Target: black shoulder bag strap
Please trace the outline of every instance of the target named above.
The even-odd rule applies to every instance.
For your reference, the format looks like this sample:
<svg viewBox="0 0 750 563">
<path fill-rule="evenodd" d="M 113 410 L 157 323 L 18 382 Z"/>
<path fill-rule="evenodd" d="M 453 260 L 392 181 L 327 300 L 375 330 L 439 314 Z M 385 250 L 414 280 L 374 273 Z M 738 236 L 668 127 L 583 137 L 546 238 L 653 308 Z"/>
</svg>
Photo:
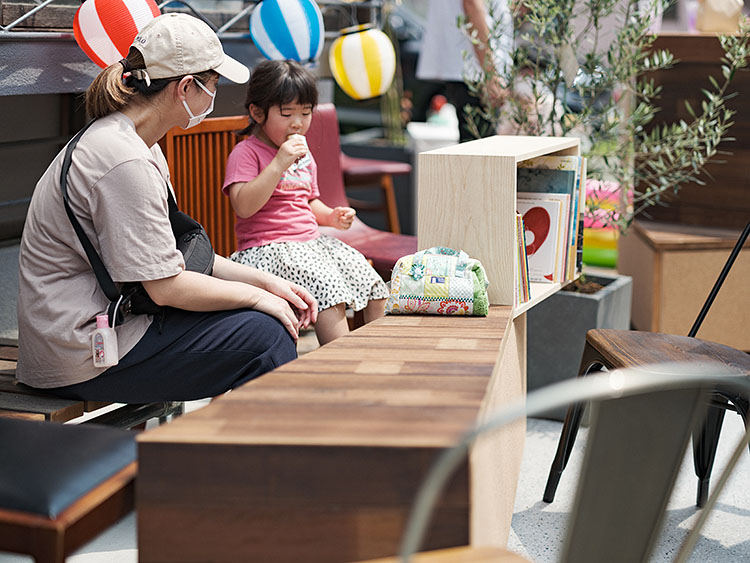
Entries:
<svg viewBox="0 0 750 563">
<path fill-rule="evenodd" d="M 125 314 L 132 312 L 136 314 L 156 314 L 161 312 L 161 308 L 152 301 L 140 282 L 132 282 L 123 284 L 122 290 L 118 289 L 107 270 L 101 258 L 86 235 L 70 206 L 67 185 L 67 177 L 72 161 L 72 153 L 82 135 L 92 125 L 92 120 L 72 138 L 67 147 L 63 161 L 60 178 L 60 185 L 66 213 L 82 245 L 99 284 L 105 295 L 110 301 L 107 311 L 111 326 L 115 323 L 122 324 Z M 173 196 L 171 188 L 166 184 L 169 218 L 178 250 L 183 253 L 186 269 L 209 275 L 212 273 L 215 254 L 209 238 L 202 226 L 188 215 L 180 211 Z"/>
<path fill-rule="evenodd" d="M 111 277 L 99 256 L 70 207 L 67 185 L 67 176 L 72 160 L 72 153 L 84 132 L 94 123 L 93 119 L 76 134 L 67 146 L 62 166 L 60 178 L 60 185 L 66 213 L 81 243 L 100 286 L 108 299 L 116 304 L 120 297 L 120 292 Z M 113 315 L 109 318 L 114 320 Z"/>
</svg>

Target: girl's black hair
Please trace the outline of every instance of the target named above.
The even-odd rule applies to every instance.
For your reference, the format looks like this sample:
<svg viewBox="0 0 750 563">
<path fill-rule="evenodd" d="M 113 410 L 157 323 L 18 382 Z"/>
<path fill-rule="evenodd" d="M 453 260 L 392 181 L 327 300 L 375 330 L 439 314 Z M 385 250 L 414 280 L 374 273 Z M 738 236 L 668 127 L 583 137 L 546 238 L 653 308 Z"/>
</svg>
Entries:
<svg viewBox="0 0 750 563">
<path fill-rule="evenodd" d="M 315 78 L 312 73 L 296 61 L 288 60 L 271 60 L 260 63 L 253 71 L 249 83 L 245 106 L 248 111 L 251 104 L 261 109 L 266 117 L 270 108 L 275 105 L 279 106 L 295 102 L 304 105 L 316 106 L 318 102 L 318 92 Z M 239 133 L 244 135 L 252 132 L 255 122 L 250 115 L 249 126 Z"/>
</svg>

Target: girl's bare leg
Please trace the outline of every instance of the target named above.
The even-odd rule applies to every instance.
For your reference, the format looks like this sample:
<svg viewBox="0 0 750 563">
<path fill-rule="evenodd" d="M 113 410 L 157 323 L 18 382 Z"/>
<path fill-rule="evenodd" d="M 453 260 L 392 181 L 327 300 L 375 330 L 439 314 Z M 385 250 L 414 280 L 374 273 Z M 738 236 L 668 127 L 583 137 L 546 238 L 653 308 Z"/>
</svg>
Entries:
<svg viewBox="0 0 750 563">
<path fill-rule="evenodd" d="M 317 321 L 315 327 L 316 335 L 321 346 L 349 332 L 348 324 L 345 314 L 345 303 L 340 303 L 336 305 L 319 312 Z"/>
<path fill-rule="evenodd" d="M 386 299 L 380 299 L 378 300 L 371 300 L 365 308 L 364 311 L 364 322 L 368 323 L 385 315 L 384 314 Z"/>
</svg>

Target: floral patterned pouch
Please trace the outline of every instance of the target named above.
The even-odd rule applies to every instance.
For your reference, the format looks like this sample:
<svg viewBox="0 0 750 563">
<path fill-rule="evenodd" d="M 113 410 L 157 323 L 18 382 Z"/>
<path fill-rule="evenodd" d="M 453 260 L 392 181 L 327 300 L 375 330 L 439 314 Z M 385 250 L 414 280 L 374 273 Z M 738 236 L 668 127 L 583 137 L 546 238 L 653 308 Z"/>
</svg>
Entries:
<svg viewBox="0 0 750 563">
<path fill-rule="evenodd" d="M 433 247 L 399 259 L 393 270 L 390 285 L 390 295 L 386 304 L 386 312 L 390 314 L 414 314 L 467 315 L 484 316 L 488 315 L 489 303 L 486 289 L 489 284 L 484 268 L 478 260 L 470 258 L 465 252 L 444 247 Z"/>
</svg>

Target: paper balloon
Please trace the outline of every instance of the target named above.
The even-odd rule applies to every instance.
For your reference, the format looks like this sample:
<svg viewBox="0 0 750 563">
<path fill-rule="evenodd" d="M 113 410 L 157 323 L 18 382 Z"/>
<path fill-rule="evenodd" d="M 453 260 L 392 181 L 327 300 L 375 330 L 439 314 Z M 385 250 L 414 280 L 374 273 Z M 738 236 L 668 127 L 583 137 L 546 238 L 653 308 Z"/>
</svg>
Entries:
<svg viewBox="0 0 750 563">
<path fill-rule="evenodd" d="M 389 88 L 395 74 L 396 62 L 395 53 L 392 43 L 386 34 L 374 28 L 369 23 L 341 30 L 341 36 L 334 41 L 329 52 L 329 62 L 334 79 L 346 94 L 355 99 L 361 100 L 379 96 Z"/>
<path fill-rule="evenodd" d="M 154 0 L 85 0 L 75 14 L 73 29 L 76 41 L 81 48 L 94 63 L 103 68 L 118 61 L 127 55 L 129 48 L 138 32 L 148 21 L 161 14 Z"/>
<path fill-rule="evenodd" d="M 250 17 L 250 35 L 256 46 L 265 57 L 272 60 L 284 60 L 289 59 L 304 63 L 318 60 L 323 48 L 324 28 L 322 16 L 316 2 L 309 0 L 264 0 L 256 6 Z"/>
</svg>

